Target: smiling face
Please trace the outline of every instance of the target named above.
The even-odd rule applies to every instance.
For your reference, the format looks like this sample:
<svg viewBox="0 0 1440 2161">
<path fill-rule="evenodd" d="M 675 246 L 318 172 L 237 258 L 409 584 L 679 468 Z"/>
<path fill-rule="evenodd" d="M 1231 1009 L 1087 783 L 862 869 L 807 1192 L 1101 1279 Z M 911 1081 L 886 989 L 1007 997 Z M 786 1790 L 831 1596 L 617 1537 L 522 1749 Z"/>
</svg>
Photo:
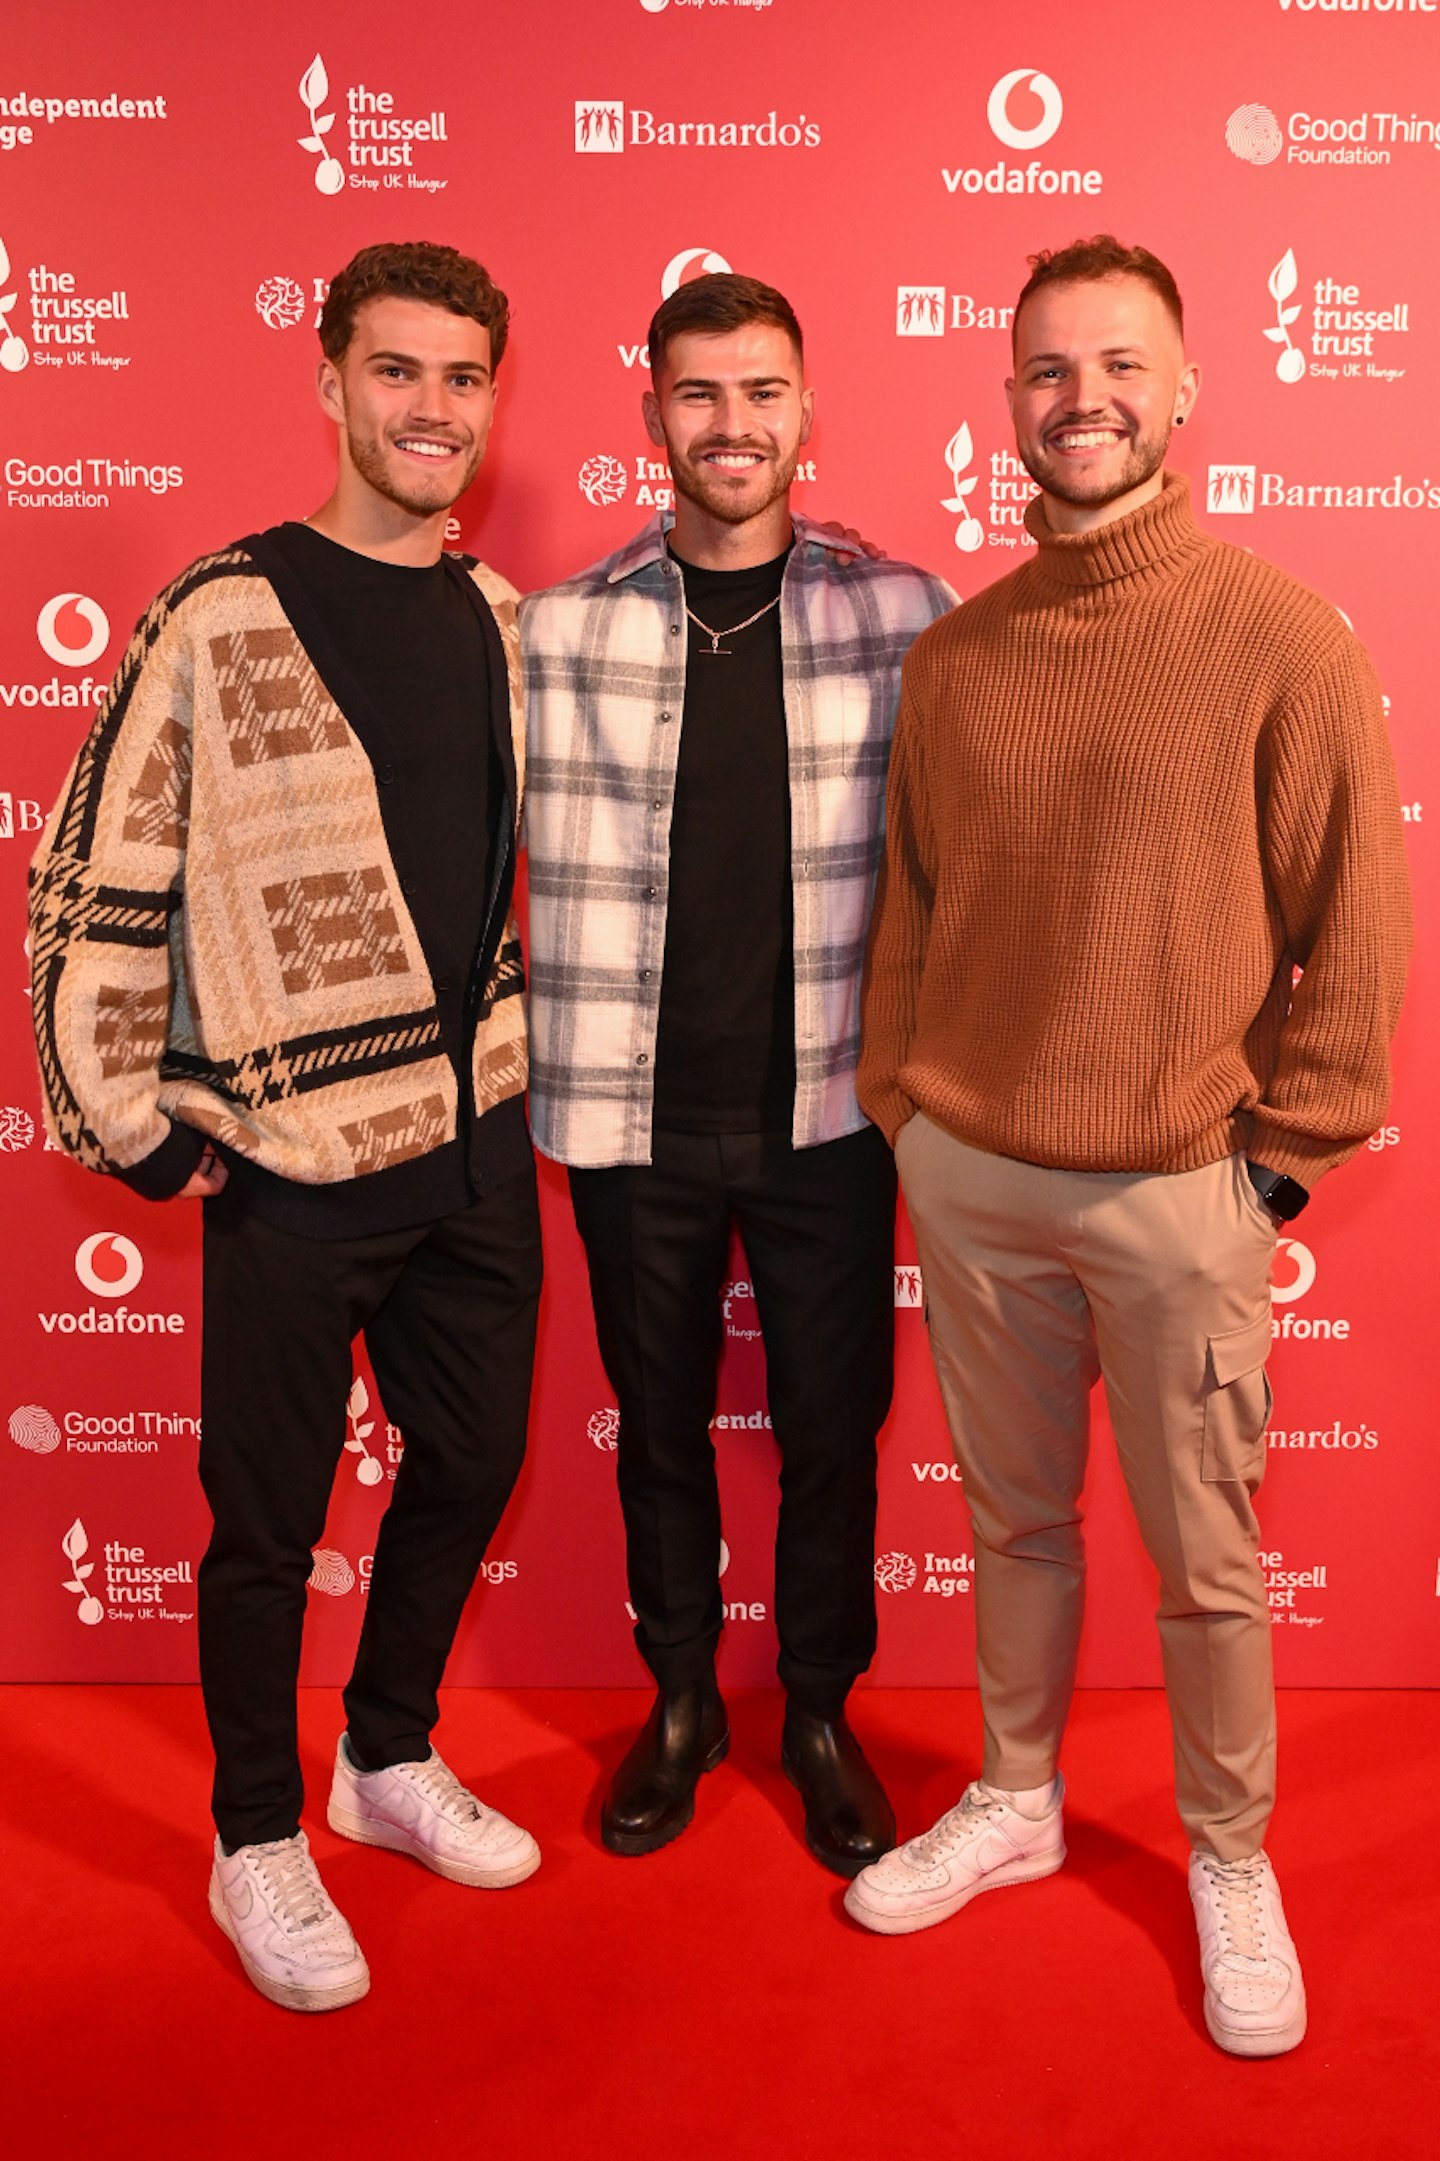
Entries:
<svg viewBox="0 0 1440 2161">
<path fill-rule="evenodd" d="M 1044 287 L 1026 302 L 1016 323 L 1015 375 L 1006 385 L 1019 457 L 1045 494 L 1047 519 L 1057 530 L 1079 531 L 1125 514 L 1161 490 L 1163 465 L 1173 423 L 1188 412 L 1199 392 L 1199 370 L 1186 361 L 1179 327 L 1156 289 L 1144 279 L 1125 275 Z"/>
<path fill-rule="evenodd" d="M 340 361 L 321 360 L 318 383 L 322 406 L 340 423 L 342 479 L 412 516 L 427 519 L 447 511 L 473 479 L 485 452 L 495 401 L 489 329 L 473 320 L 426 302 L 386 296 L 364 304 L 357 312 L 353 337 Z"/>
<path fill-rule="evenodd" d="M 735 528 L 776 513 L 783 521 L 785 500 L 795 476 L 799 450 L 809 438 L 813 415 L 813 393 L 804 387 L 801 357 L 788 333 L 773 323 L 756 322 L 720 336 L 683 332 L 669 340 L 653 386 L 642 402 L 650 440 L 665 446 L 681 509 L 688 504 L 694 522 Z"/>
</svg>

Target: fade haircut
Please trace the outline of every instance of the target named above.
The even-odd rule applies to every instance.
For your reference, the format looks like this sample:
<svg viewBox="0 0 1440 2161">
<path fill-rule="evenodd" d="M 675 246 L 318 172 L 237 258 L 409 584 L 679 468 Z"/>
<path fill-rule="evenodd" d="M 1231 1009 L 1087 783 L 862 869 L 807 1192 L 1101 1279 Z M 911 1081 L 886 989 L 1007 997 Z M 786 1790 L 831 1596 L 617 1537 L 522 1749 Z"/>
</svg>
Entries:
<svg viewBox="0 0 1440 2161">
<path fill-rule="evenodd" d="M 786 332 L 803 362 L 803 339 L 800 325 L 789 302 L 778 290 L 752 278 L 727 272 L 702 275 L 681 285 L 657 310 L 649 326 L 648 345 L 652 378 L 658 376 L 671 340 L 686 333 L 720 337 L 755 323 L 770 324 Z"/>
<path fill-rule="evenodd" d="M 1032 273 L 1020 294 L 1012 321 L 1012 344 L 1017 336 L 1019 319 L 1025 303 L 1039 291 L 1051 286 L 1101 281 L 1121 277 L 1134 277 L 1150 285 L 1162 300 L 1183 339 L 1183 305 L 1176 281 L 1167 266 L 1145 247 L 1124 247 L 1113 235 L 1106 233 L 1079 240 L 1060 250 L 1043 250 L 1028 258 Z"/>
<path fill-rule="evenodd" d="M 368 302 L 387 296 L 422 301 L 474 321 L 489 331 L 492 375 L 497 370 L 505 348 L 509 323 L 509 302 L 480 263 L 452 248 L 426 242 L 398 243 L 375 244 L 359 251 L 332 280 L 321 314 L 319 334 L 323 354 L 336 365 L 342 360 L 353 338 L 358 310 Z"/>
</svg>

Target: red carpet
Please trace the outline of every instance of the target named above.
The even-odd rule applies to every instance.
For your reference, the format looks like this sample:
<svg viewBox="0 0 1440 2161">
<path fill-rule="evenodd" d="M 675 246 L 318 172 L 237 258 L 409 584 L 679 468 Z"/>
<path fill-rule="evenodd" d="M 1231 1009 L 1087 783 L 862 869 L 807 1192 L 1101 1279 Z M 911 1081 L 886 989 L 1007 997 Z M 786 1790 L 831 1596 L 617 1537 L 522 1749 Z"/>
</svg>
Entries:
<svg viewBox="0 0 1440 2161">
<path fill-rule="evenodd" d="M 207 1756 L 197 1692 L 185 1688 L 4 1690 L 3 1896 L 9 2069 L 0 2101 L 13 2154 L 111 2161 L 218 2161 L 295 2152 L 307 2161 L 380 2153 L 623 2161 L 748 2161 L 811 2154 L 833 2161 L 917 2161 L 933 2153 L 1222 2161 L 1249 2155 L 1385 2161 L 1435 2152 L 1440 1961 L 1433 1801 L 1440 1698 L 1412 1693 L 1294 1692 L 1282 1699 L 1282 1801 L 1270 1844 L 1308 1976 L 1311 2032 L 1299 2052 L 1268 2064 L 1228 2060 L 1206 2038 L 1160 1695 L 1090 1692 L 1078 1700 L 1068 1752 L 1070 1863 L 1051 1881 L 986 1896 L 945 1926 L 909 1940 L 872 1939 L 845 1920 L 840 1886 L 804 1853 L 794 1796 L 777 1769 L 779 1696 L 758 1691 L 732 1697 L 732 1758 L 703 1783 L 695 1827 L 659 1856 L 621 1862 L 597 1844 L 598 1794 L 648 1700 L 640 1692 L 450 1692 L 439 1742 L 459 1772 L 541 1838 L 543 1870 L 511 1893 L 467 1892 L 404 1860 L 333 1839 L 322 1820 L 338 1707 L 330 1692 L 306 1691 L 301 1716 L 313 1845 L 373 1968 L 371 1995 L 351 2011 L 304 2020 L 254 1996 L 205 1908 Z M 872 1691 L 859 1697 L 856 1722 L 888 1777 L 906 1834 L 953 1802 L 974 1767 L 979 1715 L 971 1693 Z"/>
</svg>

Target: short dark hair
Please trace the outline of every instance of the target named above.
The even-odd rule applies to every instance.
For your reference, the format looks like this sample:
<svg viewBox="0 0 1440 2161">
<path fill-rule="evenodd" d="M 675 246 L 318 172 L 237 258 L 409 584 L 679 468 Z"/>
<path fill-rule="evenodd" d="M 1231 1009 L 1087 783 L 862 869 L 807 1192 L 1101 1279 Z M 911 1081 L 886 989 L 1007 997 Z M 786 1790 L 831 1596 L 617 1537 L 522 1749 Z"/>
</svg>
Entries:
<svg viewBox="0 0 1440 2161">
<path fill-rule="evenodd" d="M 352 341 L 358 310 L 369 301 L 384 297 L 401 297 L 429 303 L 481 324 L 490 334 L 492 374 L 498 369 L 508 336 L 509 306 L 506 294 L 497 287 L 481 263 L 439 243 L 390 243 L 375 244 L 359 251 L 331 281 L 318 328 L 322 350 L 333 363 L 342 360 Z"/>
<path fill-rule="evenodd" d="M 1048 286 L 1100 281 L 1125 276 L 1137 278 L 1149 284 L 1158 294 L 1183 337 L 1183 303 L 1173 274 L 1157 256 L 1141 246 L 1126 247 L 1111 234 L 1103 233 L 1088 239 L 1079 239 L 1059 251 L 1043 250 L 1028 258 L 1032 273 L 1020 294 L 1012 320 L 1012 337 L 1018 332 L 1019 317 L 1026 301 Z"/>
<path fill-rule="evenodd" d="M 778 290 L 750 277 L 726 272 L 703 275 L 681 284 L 669 298 L 663 301 L 652 319 L 647 337 L 652 376 L 659 373 L 670 340 L 685 333 L 720 336 L 756 323 L 767 323 L 786 331 L 803 361 L 803 339 L 800 324 L 790 304 Z"/>
</svg>

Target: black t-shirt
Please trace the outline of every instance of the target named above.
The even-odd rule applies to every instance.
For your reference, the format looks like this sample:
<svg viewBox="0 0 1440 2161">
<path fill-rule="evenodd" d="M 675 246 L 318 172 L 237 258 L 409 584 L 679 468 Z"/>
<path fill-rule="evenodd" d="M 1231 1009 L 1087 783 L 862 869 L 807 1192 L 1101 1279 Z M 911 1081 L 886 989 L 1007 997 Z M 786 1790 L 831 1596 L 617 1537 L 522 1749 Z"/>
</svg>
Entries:
<svg viewBox="0 0 1440 2161">
<path fill-rule="evenodd" d="M 666 937 L 656 1051 L 654 1119 L 657 1128 L 693 1132 L 790 1131 L 795 1087 L 793 932 L 788 761 L 778 605 L 745 630 L 732 629 L 779 597 L 788 551 L 768 563 L 736 571 L 713 571 L 680 562 L 687 607 L 722 636 L 714 653 L 711 637 L 691 620 L 671 841 Z"/>
<path fill-rule="evenodd" d="M 482 1180 L 505 1175 L 528 1160 L 528 1139 L 519 1098 L 475 1121 L 469 1065 L 474 1015 L 469 983 L 484 928 L 506 790 L 491 725 L 491 653 L 468 577 L 443 561 L 422 567 L 387 564 L 347 548 L 299 523 L 286 523 L 260 535 L 292 575 L 296 589 L 280 594 L 302 643 L 376 771 L 386 846 L 432 976 L 445 1050 L 456 1069 L 461 1116 L 458 1138 L 423 1156 L 340 1184 L 313 1186 L 280 1179 L 232 1155 L 228 1161 L 259 1214 L 303 1235 L 340 1236 L 403 1228 L 468 1206 Z"/>
</svg>

